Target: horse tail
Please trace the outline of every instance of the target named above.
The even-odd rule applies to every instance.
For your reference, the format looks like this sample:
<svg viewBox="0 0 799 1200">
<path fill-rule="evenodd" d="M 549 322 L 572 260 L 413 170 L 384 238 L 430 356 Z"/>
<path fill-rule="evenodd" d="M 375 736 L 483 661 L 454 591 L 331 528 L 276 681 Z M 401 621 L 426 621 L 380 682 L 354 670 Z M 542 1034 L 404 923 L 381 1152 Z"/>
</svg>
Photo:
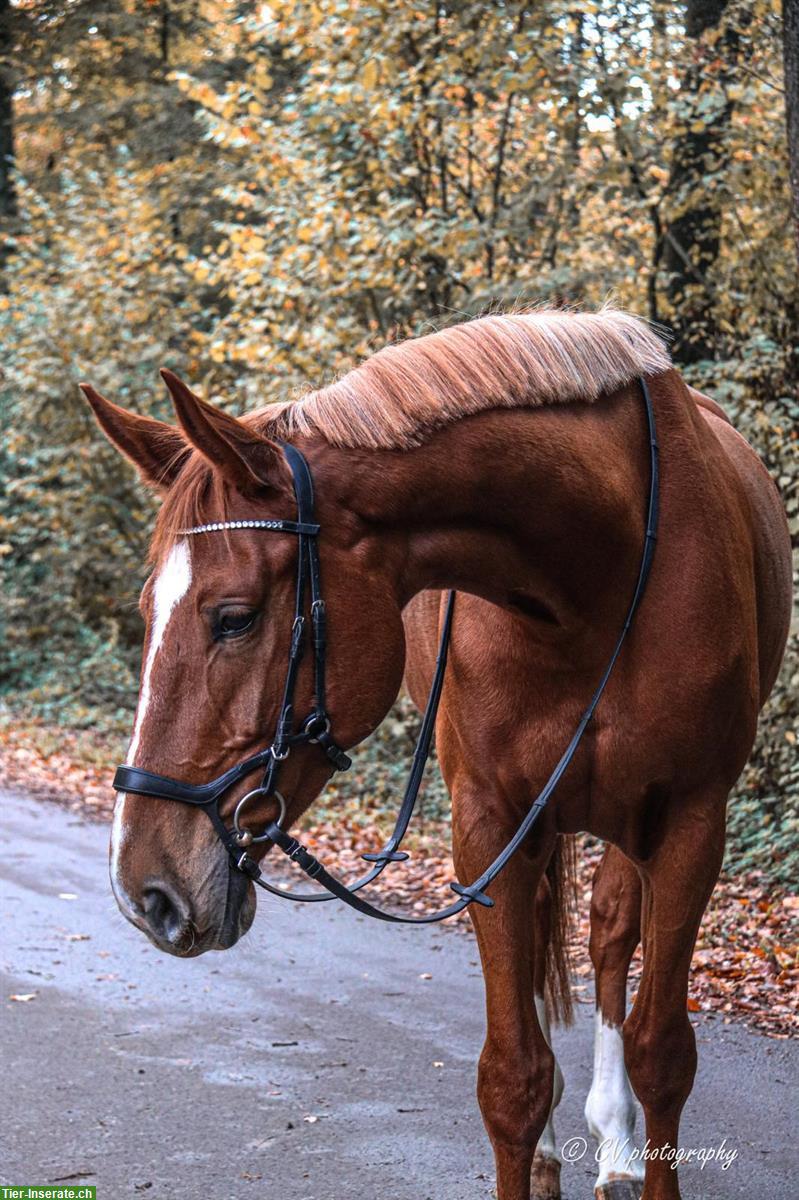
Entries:
<svg viewBox="0 0 799 1200">
<path fill-rule="evenodd" d="M 577 883 L 577 856 L 576 837 L 572 835 L 558 835 L 555 847 L 546 869 L 550 900 L 550 931 L 546 956 L 546 1000 L 548 1012 L 552 1020 L 564 1025 L 571 1024 L 573 1019 L 573 1003 L 570 973 L 569 947 L 575 918 Z"/>
</svg>

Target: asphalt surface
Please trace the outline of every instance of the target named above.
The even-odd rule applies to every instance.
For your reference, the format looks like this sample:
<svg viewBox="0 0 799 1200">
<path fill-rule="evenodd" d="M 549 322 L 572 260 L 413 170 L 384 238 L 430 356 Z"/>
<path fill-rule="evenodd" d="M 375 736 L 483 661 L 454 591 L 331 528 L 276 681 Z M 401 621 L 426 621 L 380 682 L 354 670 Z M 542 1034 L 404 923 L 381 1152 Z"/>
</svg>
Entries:
<svg viewBox="0 0 799 1200">
<path fill-rule="evenodd" d="M 106 877 L 108 827 L 83 822 L 59 807 L 0 792 L 3 1067 L 0 1179 L 3 1184 L 90 1183 L 102 1200 L 488 1200 L 493 1190 L 492 1158 L 474 1097 L 475 1068 L 484 1030 L 482 985 L 472 938 L 444 929 L 399 929 L 378 925 L 332 904 L 308 909 L 262 898 L 253 931 L 233 950 L 184 962 L 160 954 L 117 913 Z M 683 1120 L 682 1146 L 734 1148 L 738 1157 L 725 1172 L 716 1164 L 682 1170 L 683 1196 L 695 1200 L 789 1200 L 799 1195 L 799 1158 L 795 1149 L 798 1047 L 713 1021 L 697 1026 L 701 1068 Z M 587 1135 L 581 1111 L 590 1082 L 592 1007 L 581 1004 L 575 1028 L 556 1033 L 556 1050 L 567 1079 L 557 1121 L 558 1142 Z M 563 1167 L 564 1200 L 590 1200 L 595 1169 L 590 1148 L 583 1160 Z"/>
</svg>

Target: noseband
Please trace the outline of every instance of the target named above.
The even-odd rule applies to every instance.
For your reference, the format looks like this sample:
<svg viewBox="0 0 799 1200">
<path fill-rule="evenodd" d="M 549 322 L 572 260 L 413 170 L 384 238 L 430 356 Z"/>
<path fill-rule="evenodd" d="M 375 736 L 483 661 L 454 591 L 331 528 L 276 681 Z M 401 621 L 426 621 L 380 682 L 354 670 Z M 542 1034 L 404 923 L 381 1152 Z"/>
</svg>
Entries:
<svg viewBox="0 0 799 1200">
<path fill-rule="evenodd" d="M 286 803 L 277 788 L 280 765 L 300 745 L 318 745 L 336 771 L 348 770 L 352 761 L 334 739 L 325 700 L 326 636 L 326 608 L 322 597 L 318 540 L 321 528 L 315 520 L 312 476 L 306 458 L 291 444 L 281 444 L 292 473 L 298 520 L 242 520 L 205 524 L 181 531 L 187 537 L 227 530 L 254 529 L 298 537 L 295 607 L 287 672 L 275 733 L 270 745 L 207 783 L 193 785 L 124 764 L 116 769 L 114 788 L 118 791 L 177 801 L 204 809 L 236 867 L 259 886 L 276 895 L 299 902 L 319 902 L 338 898 L 363 914 L 388 922 L 419 924 L 435 922 L 454 915 L 474 902 L 490 908 L 494 902 L 484 893 L 528 835 L 573 758 L 604 691 L 641 600 L 651 568 L 657 532 L 659 499 L 658 446 L 652 400 L 644 378 L 640 382 L 646 413 L 649 445 L 650 479 L 646 529 L 637 581 L 625 621 L 603 675 L 564 753 L 511 840 L 481 876 L 469 886 L 454 882 L 449 885 L 459 898 L 442 910 L 419 916 L 404 916 L 379 909 L 356 893 L 379 876 L 389 864 L 409 858 L 399 848 L 413 813 L 429 752 L 445 674 L 456 593 L 449 592 L 434 675 L 403 799 L 393 832 L 380 852 L 361 855 L 373 867 L 348 887 L 328 871 L 305 847 L 282 828 L 286 815 Z M 269 883 L 246 849 L 262 841 L 275 844 L 325 891 L 295 894 Z M 314 682 L 313 706 L 304 720 L 296 723 L 294 705 L 297 676 L 307 643 L 306 596 L 309 603 Z M 260 795 L 277 800 L 279 813 L 258 835 L 241 826 L 242 814 L 248 803 Z M 237 802 L 229 829 L 220 812 L 223 797 L 239 781 L 264 768 L 262 783 Z"/>
</svg>

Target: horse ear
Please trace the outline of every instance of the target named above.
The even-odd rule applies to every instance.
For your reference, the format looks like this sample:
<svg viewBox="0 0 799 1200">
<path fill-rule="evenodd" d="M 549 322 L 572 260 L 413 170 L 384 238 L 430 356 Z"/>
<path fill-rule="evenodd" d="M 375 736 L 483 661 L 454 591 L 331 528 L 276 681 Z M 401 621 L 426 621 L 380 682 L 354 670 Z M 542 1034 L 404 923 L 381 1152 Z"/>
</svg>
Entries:
<svg viewBox="0 0 799 1200">
<path fill-rule="evenodd" d="M 136 467 L 145 483 L 160 490 L 167 490 L 174 482 L 190 450 L 189 446 L 177 428 L 153 418 L 132 413 L 109 401 L 87 383 L 80 383 L 80 388 L 92 409 L 99 424 L 108 438 Z"/>
<path fill-rule="evenodd" d="M 265 488 L 279 488 L 288 481 L 288 469 L 282 453 L 277 445 L 234 417 L 211 405 L 193 393 L 181 379 L 168 369 L 162 369 L 160 373 L 171 395 L 181 429 L 192 444 L 227 479 L 244 493 Z"/>
</svg>

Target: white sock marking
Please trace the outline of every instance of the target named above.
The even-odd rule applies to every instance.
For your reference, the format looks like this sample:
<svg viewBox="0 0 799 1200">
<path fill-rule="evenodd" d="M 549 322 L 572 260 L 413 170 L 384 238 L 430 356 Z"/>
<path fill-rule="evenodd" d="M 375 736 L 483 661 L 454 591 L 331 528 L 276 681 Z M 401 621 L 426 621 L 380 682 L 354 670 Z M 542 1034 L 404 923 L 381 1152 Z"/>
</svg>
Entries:
<svg viewBox="0 0 799 1200">
<path fill-rule="evenodd" d="M 156 577 L 153 589 L 153 617 L 132 738 L 127 755 L 127 765 L 134 766 L 144 724 L 152 695 L 151 682 L 153 667 L 158 650 L 163 641 L 172 612 L 190 587 L 192 577 L 191 560 L 188 541 L 176 542 Z M 120 857 L 126 838 L 125 811 L 126 793 L 117 793 L 111 836 L 111 879 L 116 895 L 130 903 L 120 877 Z"/>
<path fill-rule="evenodd" d="M 636 1115 L 636 1102 L 625 1068 L 621 1028 L 605 1021 L 598 1010 L 595 1017 L 594 1062 L 592 1083 L 585 1107 L 585 1116 L 591 1133 L 600 1147 L 600 1167 L 596 1187 L 604 1186 L 612 1178 L 624 1177 L 640 1180 L 644 1178 L 644 1165 L 639 1158 L 631 1158 L 635 1145 L 633 1140 Z"/>
<path fill-rule="evenodd" d="M 553 1119 L 555 1110 L 562 1098 L 564 1082 L 562 1073 L 556 1059 L 554 1070 L 552 1102 L 547 1122 L 536 1146 L 536 1153 L 555 1160 L 561 1163 L 561 1157 L 559 1149 L 556 1144 Z M 550 1027 L 544 997 L 536 993 L 535 1003 L 539 1024 L 547 1044 L 552 1047 Z"/>
</svg>

